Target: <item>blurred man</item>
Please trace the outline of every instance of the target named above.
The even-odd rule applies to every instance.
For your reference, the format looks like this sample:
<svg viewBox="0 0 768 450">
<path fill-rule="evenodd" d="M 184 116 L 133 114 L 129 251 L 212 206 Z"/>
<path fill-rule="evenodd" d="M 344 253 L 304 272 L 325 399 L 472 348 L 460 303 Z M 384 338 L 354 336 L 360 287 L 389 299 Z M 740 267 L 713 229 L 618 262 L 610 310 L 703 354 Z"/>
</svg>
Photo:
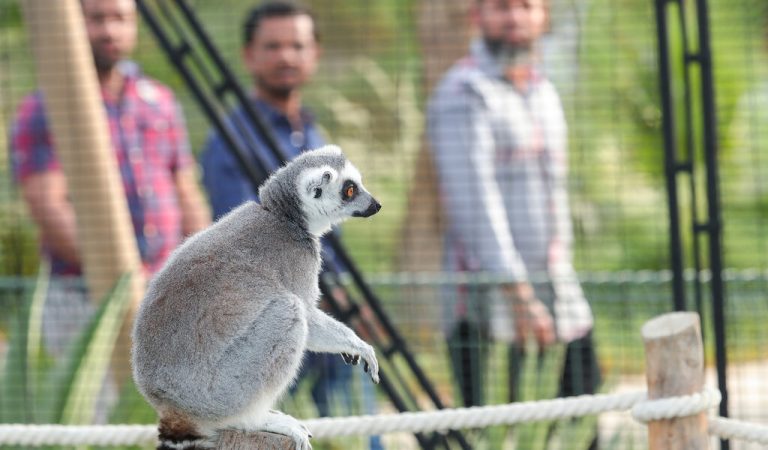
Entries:
<svg viewBox="0 0 768 450">
<path fill-rule="evenodd" d="M 565 120 L 558 94 L 539 69 L 538 43 L 548 26 L 547 0 L 475 0 L 472 16 L 482 35 L 471 44 L 470 53 L 448 71 L 435 90 L 428 110 L 429 136 L 448 224 L 445 235 L 444 267 L 446 271 L 487 273 L 509 280 L 496 289 L 468 285 L 446 292 L 445 313 L 450 355 L 465 406 L 482 404 L 488 341 L 493 338 L 510 342 L 510 400 L 518 400 L 518 378 L 527 340 L 534 340 L 542 352 L 558 340 L 567 344 L 559 395 L 564 396 L 594 393 L 600 378 L 591 334 L 593 318 L 571 263 L 572 234 L 566 188 L 567 156 Z"/>
<path fill-rule="evenodd" d="M 242 50 L 243 65 L 254 80 L 253 106 L 266 119 L 284 154 L 292 158 L 303 150 L 320 147 L 325 143 L 315 126 L 312 116 L 302 105 L 301 89 L 316 72 L 319 50 L 313 18 L 305 9 L 291 3 L 269 2 L 250 11 L 243 28 L 244 46 Z M 256 189 L 250 182 L 218 133 L 212 132 L 202 153 L 203 179 L 212 205 L 214 217 L 219 218 L 246 200 L 256 199 Z M 265 161 L 269 166 L 270 171 L 279 167 L 279 161 L 273 154 L 260 134 L 255 130 L 237 127 L 245 144 L 255 143 L 251 147 L 254 162 Z M 230 120 L 234 123 L 249 123 L 244 111 L 236 110 Z"/>
<path fill-rule="evenodd" d="M 133 0 L 82 0 L 81 4 L 109 125 L 113 150 L 119 167 L 143 266 L 148 275 L 158 270 L 183 237 L 205 227 L 210 221 L 208 209 L 197 184 L 194 161 L 191 155 L 183 117 L 173 94 L 167 87 L 141 74 L 136 64 L 126 60 L 136 46 L 137 30 L 136 8 Z M 47 347 L 54 355 L 62 355 L 72 338 L 89 319 L 93 310 L 81 279 L 82 272 L 79 239 L 87 239 L 77 233 L 75 213 L 68 197 L 67 181 L 57 157 L 45 110 L 45 99 L 38 91 L 25 98 L 20 104 L 12 130 L 10 146 L 12 154 L 14 175 L 34 221 L 39 227 L 44 257 L 50 261 L 52 279 L 44 313 L 44 330 Z"/>
</svg>

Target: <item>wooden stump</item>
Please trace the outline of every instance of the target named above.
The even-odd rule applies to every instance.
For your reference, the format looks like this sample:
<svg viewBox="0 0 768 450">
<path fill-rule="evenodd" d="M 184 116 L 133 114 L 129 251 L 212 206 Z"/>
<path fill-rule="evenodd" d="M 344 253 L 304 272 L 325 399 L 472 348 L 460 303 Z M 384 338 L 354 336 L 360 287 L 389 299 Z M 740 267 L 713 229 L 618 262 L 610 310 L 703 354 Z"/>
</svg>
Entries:
<svg viewBox="0 0 768 450">
<path fill-rule="evenodd" d="M 646 371 L 648 387 L 648 398 L 652 400 L 661 398 L 695 394 L 702 391 L 704 384 L 704 359 L 699 317 L 697 313 L 685 312 L 677 312 L 663 315 L 649 321 L 642 327 L 641 333 L 645 343 L 646 359 Z M 649 422 L 649 449 L 654 450 L 697 450 L 709 448 L 708 427 L 706 412 L 702 412 L 697 415 Z"/>
<path fill-rule="evenodd" d="M 293 440 L 287 436 L 265 432 L 246 432 L 235 430 L 226 430 L 221 433 L 216 446 L 216 450 L 295 450 L 295 446 Z"/>
</svg>

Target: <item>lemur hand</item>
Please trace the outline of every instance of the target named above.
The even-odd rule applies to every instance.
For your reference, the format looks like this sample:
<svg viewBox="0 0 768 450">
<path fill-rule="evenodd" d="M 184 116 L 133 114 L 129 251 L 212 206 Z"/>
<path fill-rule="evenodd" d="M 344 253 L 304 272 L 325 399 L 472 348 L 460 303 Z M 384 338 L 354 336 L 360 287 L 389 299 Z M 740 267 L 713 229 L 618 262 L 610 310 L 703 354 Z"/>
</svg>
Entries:
<svg viewBox="0 0 768 450">
<path fill-rule="evenodd" d="M 377 384 L 379 383 L 378 364 L 373 347 L 365 343 L 365 347 L 360 348 L 360 354 L 341 353 L 341 355 L 346 364 L 350 364 L 357 365 L 362 357 L 364 364 L 364 371 L 370 374 L 372 381 Z"/>
</svg>

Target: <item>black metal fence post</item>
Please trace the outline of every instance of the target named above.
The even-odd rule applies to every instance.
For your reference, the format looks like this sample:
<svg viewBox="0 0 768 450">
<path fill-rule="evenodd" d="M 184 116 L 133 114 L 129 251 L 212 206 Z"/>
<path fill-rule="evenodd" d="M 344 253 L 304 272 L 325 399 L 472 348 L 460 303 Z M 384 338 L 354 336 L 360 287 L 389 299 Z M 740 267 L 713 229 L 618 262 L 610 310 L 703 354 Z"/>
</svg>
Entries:
<svg viewBox="0 0 768 450">
<path fill-rule="evenodd" d="M 714 81 L 707 0 L 655 0 L 658 40 L 661 104 L 663 119 L 664 155 L 670 224 L 670 254 L 673 278 L 673 308 L 678 311 L 687 309 L 685 286 L 685 250 L 682 237 L 684 229 L 680 213 L 678 176 L 689 176 L 691 222 L 689 231 L 692 241 L 693 278 L 697 309 L 703 314 L 702 297 L 703 288 L 700 238 L 708 239 L 709 290 L 714 332 L 718 387 L 722 395 L 719 411 L 721 417 L 728 417 L 727 364 L 725 322 L 725 287 L 723 282 L 722 223 L 718 168 L 718 144 Z M 682 59 L 682 80 L 677 82 L 684 91 L 685 105 L 675 105 L 675 78 L 670 47 L 671 35 L 669 10 L 671 5 L 677 6 Z M 705 179 L 706 218 L 700 219 L 696 205 L 698 200 L 694 170 L 700 163 L 704 163 Z M 694 85 L 690 68 L 697 65 L 700 83 L 700 115 L 694 116 L 692 100 Z M 679 108 L 684 115 L 684 136 L 678 136 L 675 119 Z M 688 22 L 696 24 L 696 48 L 692 48 L 686 26 Z M 686 5 L 695 7 L 695 17 L 686 17 Z M 700 132 L 701 148 L 697 150 L 694 137 Z M 685 155 L 680 155 L 681 140 L 687 151 Z M 729 443 L 724 439 L 720 448 L 729 449 Z M 693 117 L 701 117 L 700 123 L 693 123 Z"/>
</svg>

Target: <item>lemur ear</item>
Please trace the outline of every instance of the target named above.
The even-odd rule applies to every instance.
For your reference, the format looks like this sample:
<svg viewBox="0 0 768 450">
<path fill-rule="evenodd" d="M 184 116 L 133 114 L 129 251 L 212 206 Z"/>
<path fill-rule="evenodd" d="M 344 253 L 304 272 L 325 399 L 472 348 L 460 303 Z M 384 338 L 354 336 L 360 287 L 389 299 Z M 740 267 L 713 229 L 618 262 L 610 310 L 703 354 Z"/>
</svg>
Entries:
<svg viewBox="0 0 768 450">
<path fill-rule="evenodd" d="M 318 197 L 317 189 L 320 189 L 337 178 L 338 174 L 334 169 L 328 166 L 324 166 L 307 170 L 302 173 L 299 178 L 299 188 L 311 196 Z"/>
</svg>

